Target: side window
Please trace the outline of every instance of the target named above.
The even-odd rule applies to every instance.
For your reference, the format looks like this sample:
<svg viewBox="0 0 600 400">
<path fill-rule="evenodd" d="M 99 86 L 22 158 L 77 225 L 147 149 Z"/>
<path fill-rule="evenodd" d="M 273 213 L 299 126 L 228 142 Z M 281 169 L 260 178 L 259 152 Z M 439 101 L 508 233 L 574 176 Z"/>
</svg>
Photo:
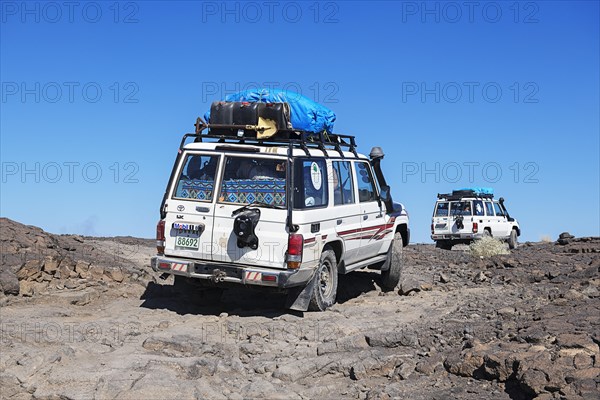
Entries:
<svg viewBox="0 0 600 400">
<path fill-rule="evenodd" d="M 476 216 L 483 216 L 484 214 L 483 202 L 479 200 L 475 200 L 473 201 L 474 211 L 473 209 L 475 217 Z"/>
<path fill-rule="evenodd" d="M 376 195 L 374 183 L 370 168 L 367 163 L 361 162 L 357 162 L 355 165 L 357 173 L 357 178 L 359 194 L 359 202 L 368 202 L 376 200 Z"/>
<path fill-rule="evenodd" d="M 331 180 L 334 187 L 334 204 L 337 205 L 355 203 L 354 194 L 354 189 L 350 162 L 346 161 L 335 161 L 331 163 L 333 168 L 332 174 L 332 178 Z"/>
<path fill-rule="evenodd" d="M 504 216 L 504 214 L 501 208 L 498 203 L 495 202 L 493 203 L 496 215 L 497 216 Z"/>
<path fill-rule="evenodd" d="M 494 211 L 492 203 L 488 201 L 485 202 L 486 214 L 488 216 L 494 216 Z"/>
<path fill-rule="evenodd" d="M 327 175 L 326 163 L 324 159 L 297 159 L 294 163 L 294 207 L 300 209 L 326 206 L 328 203 Z"/>
<path fill-rule="evenodd" d="M 186 157 L 180 176 L 179 176 L 173 197 L 175 198 L 206 201 L 212 201 L 214 193 L 214 185 L 216 172 L 219 161 L 219 156 L 211 155 L 192 155 Z"/>
</svg>

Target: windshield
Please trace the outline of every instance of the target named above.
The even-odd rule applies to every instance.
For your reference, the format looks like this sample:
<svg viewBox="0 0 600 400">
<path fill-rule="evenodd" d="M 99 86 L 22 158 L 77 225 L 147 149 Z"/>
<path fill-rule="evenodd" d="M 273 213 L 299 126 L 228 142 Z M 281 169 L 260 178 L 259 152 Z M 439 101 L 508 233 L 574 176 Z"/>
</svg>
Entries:
<svg viewBox="0 0 600 400">
<path fill-rule="evenodd" d="M 448 202 L 437 202 L 434 216 L 439 217 L 447 217 L 448 215 L 449 210 L 449 206 Z"/>
<path fill-rule="evenodd" d="M 458 202 L 451 202 L 451 209 L 450 207 L 451 212 L 451 216 L 467 215 L 468 216 L 472 215 L 471 201 L 460 201 Z"/>
<path fill-rule="evenodd" d="M 252 204 L 260 206 L 262 204 L 277 207 L 286 207 L 286 171 L 287 161 L 283 159 L 257 158 L 234 156 L 229 156 L 225 158 L 223 177 L 218 201 L 223 203 L 242 204 L 240 205 Z"/>
</svg>

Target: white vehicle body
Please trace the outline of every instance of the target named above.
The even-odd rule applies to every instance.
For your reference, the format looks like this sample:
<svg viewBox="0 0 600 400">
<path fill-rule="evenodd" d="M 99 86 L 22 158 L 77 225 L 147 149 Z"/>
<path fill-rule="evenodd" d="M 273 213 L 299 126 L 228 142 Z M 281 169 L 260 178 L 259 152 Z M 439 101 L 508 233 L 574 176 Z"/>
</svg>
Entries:
<svg viewBox="0 0 600 400">
<path fill-rule="evenodd" d="M 510 217 L 503 203 L 503 199 L 496 200 L 490 195 L 458 195 L 439 195 L 434 208 L 431 227 L 431 239 L 436 241 L 437 247 L 449 249 L 455 244 L 468 244 L 485 236 L 489 236 L 508 241 L 512 249 L 516 246 L 516 239 L 521 233 L 518 221 Z"/>
<path fill-rule="evenodd" d="M 166 191 L 157 232 L 159 255 L 151 260 L 154 270 L 210 282 L 212 286 L 226 283 L 302 290 L 312 281 L 325 249 L 335 252 L 337 273 L 344 274 L 359 268 L 369 267 L 382 268 L 396 233 L 401 234 L 403 246 L 409 242 L 408 214 L 401 204 L 382 201 L 375 169 L 368 158 L 353 151 L 285 145 L 196 142 L 184 145 L 184 139 Z M 201 164 L 208 173 L 192 179 L 192 164 Z M 252 231 L 245 232 L 252 218 L 259 218 Z M 268 176 L 249 177 L 254 171 Z"/>
</svg>

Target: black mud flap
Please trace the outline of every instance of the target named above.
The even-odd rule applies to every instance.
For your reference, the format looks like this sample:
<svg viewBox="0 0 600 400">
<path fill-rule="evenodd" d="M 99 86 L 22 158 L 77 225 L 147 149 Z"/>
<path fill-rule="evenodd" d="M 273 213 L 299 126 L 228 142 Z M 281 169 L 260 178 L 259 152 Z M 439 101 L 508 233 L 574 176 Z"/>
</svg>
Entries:
<svg viewBox="0 0 600 400">
<path fill-rule="evenodd" d="M 293 288 L 289 289 L 286 301 L 285 307 L 292 310 L 306 312 L 308 309 L 314 287 L 317 281 L 314 279 L 315 275 L 314 275 L 307 284 L 306 286 L 302 287 Z"/>
</svg>

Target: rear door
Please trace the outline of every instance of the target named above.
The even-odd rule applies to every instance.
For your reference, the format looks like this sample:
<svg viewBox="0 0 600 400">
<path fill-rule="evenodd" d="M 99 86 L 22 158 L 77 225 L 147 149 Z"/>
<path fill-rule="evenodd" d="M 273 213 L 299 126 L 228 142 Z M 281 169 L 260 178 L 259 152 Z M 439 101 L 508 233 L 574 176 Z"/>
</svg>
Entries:
<svg viewBox="0 0 600 400">
<path fill-rule="evenodd" d="M 449 202 L 445 201 L 438 201 L 435 206 L 434 213 L 432 220 L 434 230 L 434 234 L 447 234 L 451 233 L 451 228 L 452 224 L 449 215 Z"/>
<path fill-rule="evenodd" d="M 472 211 L 472 205 L 470 200 L 462 200 L 460 201 L 454 201 L 450 202 L 450 215 L 451 233 L 458 234 L 471 233 L 473 224 Z M 462 227 L 459 227 L 459 222 L 462 218 Z"/>
<path fill-rule="evenodd" d="M 285 268 L 285 253 L 287 246 L 286 220 L 287 216 L 286 176 L 287 172 L 287 158 L 257 155 L 225 154 L 222 164 L 222 170 L 218 188 L 216 190 L 217 196 L 214 214 L 212 259 L 219 262 L 276 268 Z M 251 208 L 260 210 L 260 216 L 254 228 L 258 241 L 258 246 L 254 249 L 239 242 L 238 237 L 234 231 L 234 223 L 239 214 L 233 214 L 247 205 Z"/>
<path fill-rule="evenodd" d="M 221 160 L 221 156 L 215 153 L 201 152 L 186 152 L 182 157 L 176 174 L 177 178 L 170 189 L 170 195 L 167 204 L 167 214 L 165 220 L 165 255 L 207 260 L 212 260 L 212 221 L 215 209 L 214 205 L 215 181 Z"/>
</svg>

